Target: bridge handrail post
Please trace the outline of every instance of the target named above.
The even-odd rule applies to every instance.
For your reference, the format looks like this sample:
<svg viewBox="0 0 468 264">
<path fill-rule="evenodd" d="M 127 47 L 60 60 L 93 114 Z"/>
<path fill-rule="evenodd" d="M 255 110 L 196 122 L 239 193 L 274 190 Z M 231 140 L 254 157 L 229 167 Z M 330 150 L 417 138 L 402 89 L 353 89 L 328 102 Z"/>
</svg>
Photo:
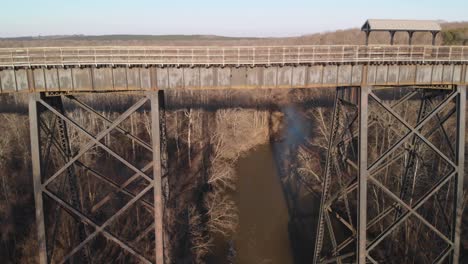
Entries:
<svg viewBox="0 0 468 264">
<path fill-rule="evenodd" d="M 359 60 L 359 46 L 354 46 L 354 62 L 358 62 Z"/>
<path fill-rule="evenodd" d="M 256 61 L 256 48 L 254 47 L 252 48 L 253 52 L 252 61 L 252 66 L 254 66 Z"/>
<path fill-rule="evenodd" d="M 176 52 L 177 50 L 176 57 L 176 65 L 179 66 L 180 66 L 180 62 L 179 55 L 180 57 L 179 51 L 180 51 L 178 47 L 177 49 Z"/>
<path fill-rule="evenodd" d="M 355 49 L 355 54 L 356 52 L 355 56 L 356 62 L 360 62 L 360 61 L 362 57 L 361 52 L 361 48 L 358 46 L 356 46 Z"/>
<path fill-rule="evenodd" d="M 341 62 L 344 63 L 345 51 L 345 46 L 342 46 L 342 55 Z"/>
<path fill-rule="evenodd" d="M 312 53 L 312 60 L 315 64 L 316 60 L 316 53 L 315 55 L 316 51 L 316 46 L 313 46 Z"/>
<path fill-rule="evenodd" d="M 164 63 L 163 56 L 163 52 L 162 48 L 159 48 L 159 55 L 160 65 L 163 65 Z"/>
<path fill-rule="evenodd" d="M 370 64 L 371 60 L 372 52 L 372 48 L 368 46 L 366 46 L 366 51 L 368 60 L 368 64 Z"/>
<path fill-rule="evenodd" d="M 111 49 L 110 52 L 110 63 L 113 68 L 114 65 L 115 58 L 114 53 L 114 49 Z"/>
<path fill-rule="evenodd" d="M 286 54 L 285 56 L 286 49 L 287 48 L 283 47 L 283 52 L 282 56 L 283 54 L 282 58 L 283 62 L 282 63 L 283 67 L 285 64 L 285 58 Z"/>
<path fill-rule="evenodd" d="M 29 53 L 29 49 L 26 49 L 27 58 L 28 62 L 28 67 L 31 67 L 30 57 Z"/>
<path fill-rule="evenodd" d="M 300 62 L 301 50 L 301 48 L 299 45 L 298 47 L 297 50 L 298 48 L 297 59 L 297 63 L 299 66 Z"/>
<path fill-rule="evenodd" d="M 223 46 L 222 53 L 222 66 L 224 67 L 226 63 L 225 62 L 225 49 Z"/>
<path fill-rule="evenodd" d="M 434 47 L 432 47 L 431 58 L 431 59 L 434 63 L 436 60 L 436 56 L 438 52 L 438 48 Z"/>
<path fill-rule="evenodd" d="M 64 67 L 64 63 L 63 50 L 64 49 L 60 48 L 60 60 L 62 67 Z"/>
<path fill-rule="evenodd" d="M 384 48 L 383 50 L 383 54 L 381 60 L 381 62 L 384 62 L 386 57 L 387 49 L 388 48 Z"/>
<path fill-rule="evenodd" d="M 464 48 L 460 47 L 459 54 L 458 58 L 455 60 L 459 61 L 462 61 L 463 55 L 463 49 Z"/>
<path fill-rule="evenodd" d="M 271 49 L 272 48 L 268 47 L 268 66 L 271 65 L 271 60 L 270 62 L 271 58 L 270 59 L 271 56 Z"/>
<path fill-rule="evenodd" d="M 449 51 L 448 61 L 451 61 L 452 59 L 452 46 L 451 48 L 450 46 Z"/>
<path fill-rule="evenodd" d="M 426 53 L 426 46 L 424 46 L 423 51 L 423 55 L 422 62 L 425 63 Z"/>
<path fill-rule="evenodd" d="M 395 60 L 398 61 L 400 60 L 400 51 L 401 47 L 399 45 L 396 49 L 396 53 Z"/>
<path fill-rule="evenodd" d="M 192 47 L 191 52 L 191 66 L 193 67 L 195 65 L 194 50 Z"/>
<path fill-rule="evenodd" d="M 410 57 L 409 55 L 410 59 L 410 62 L 413 62 L 413 53 L 414 49 L 413 51 L 414 47 L 415 46 L 410 46 Z"/>
</svg>

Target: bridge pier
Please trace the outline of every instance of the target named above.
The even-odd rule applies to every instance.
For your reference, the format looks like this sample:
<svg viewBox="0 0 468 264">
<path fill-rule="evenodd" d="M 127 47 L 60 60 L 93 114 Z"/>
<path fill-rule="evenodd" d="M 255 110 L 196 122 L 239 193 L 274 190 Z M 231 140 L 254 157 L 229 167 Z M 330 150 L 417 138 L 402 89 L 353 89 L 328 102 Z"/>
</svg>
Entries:
<svg viewBox="0 0 468 264">
<path fill-rule="evenodd" d="M 466 112 L 466 92 L 467 86 L 458 86 L 457 109 L 457 145 L 456 149 L 457 153 L 456 159 L 457 165 L 456 184 L 455 191 L 456 189 L 454 204 L 455 215 L 454 220 L 455 229 L 451 237 L 452 241 L 454 241 L 453 258 L 453 263 L 458 264 L 460 256 L 461 236 L 462 231 L 461 229 L 461 225 L 463 213 L 464 189 L 464 172 L 465 150 Z"/>
<path fill-rule="evenodd" d="M 405 263 L 411 258 L 428 258 L 423 261 L 438 263 L 458 263 L 460 244 L 464 167 L 466 86 L 450 86 L 446 87 L 403 87 L 390 89 L 381 87 L 341 87 L 337 89 L 323 184 L 323 189 L 315 249 L 314 263 L 381 263 Z M 393 261 L 392 256 L 401 256 Z"/>
<path fill-rule="evenodd" d="M 359 104 L 358 109 L 359 133 L 358 164 L 358 184 L 357 188 L 358 196 L 358 217 L 357 222 L 358 226 L 357 235 L 357 263 L 367 263 L 367 206 L 368 202 L 367 200 L 368 178 L 369 174 L 368 165 L 368 117 L 369 111 L 368 107 L 369 95 L 372 90 L 371 87 L 363 86 L 360 90 Z"/>
<path fill-rule="evenodd" d="M 64 263 L 70 260 L 77 263 L 88 263 L 103 261 L 97 258 L 101 252 L 93 252 L 93 246 L 100 243 L 115 248 L 120 248 L 121 253 L 113 258 L 122 259 L 133 258 L 143 263 L 164 263 L 163 226 L 163 206 L 162 187 L 160 109 L 163 95 L 162 91 L 148 92 L 113 121 L 74 96 L 58 93 L 49 94 L 43 93 L 31 93 L 29 99 L 29 106 L 31 149 L 40 263 Z M 133 135 L 124 123 L 132 114 L 140 113 L 150 109 L 151 119 L 149 140 L 137 135 Z M 125 153 L 117 153 L 109 140 L 114 134 L 131 141 L 141 149 L 141 160 L 130 160 Z M 98 162 L 87 162 L 87 155 L 93 156 L 92 152 L 113 160 L 121 170 L 130 170 L 133 175 L 121 179 L 122 175 L 104 175 L 109 168 L 94 169 Z M 91 120 L 98 120 L 104 124 L 100 131 L 67 112 L 63 106 L 65 98 L 70 106 L 77 107 L 81 113 L 89 114 Z M 139 230 L 116 230 L 113 224 L 120 221 L 124 218 L 127 223 L 144 222 L 145 214 L 154 219 Z M 85 195 L 90 179 L 80 180 L 84 177 L 93 177 L 92 181 L 103 188 L 91 198 Z M 63 236 L 64 226 L 68 228 L 70 247 L 65 247 L 56 243 L 59 236 Z M 154 246 L 152 251 L 140 246 L 150 243 L 144 239 L 151 239 Z M 142 217 L 135 216 L 131 210 L 139 210 Z M 149 196 L 151 189 L 154 193 Z M 141 167 L 142 162 L 147 164 Z"/>
<path fill-rule="evenodd" d="M 160 263 L 164 264 L 164 251 L 163 247 L 164 243 L 163 238 L 163 210 L 162 187 L 161 151 L 153 151 L 153 182 L 154 204 L 154 212 L 155 226 L 154 230 L 155 240 L 155 248 L 156 264 Z M 160 102 L 163 96 L 162 90 L 160 93 L 150 93 L 151 107 L 152 127 L 151 125 L 152 133 L 152 144 L 153 150 L 161 150 L 161 146 L 160 115 L 159 108 L 160 110 Z"/>
<path fill-rule="evenodd" d="M 40 117 L 37 102 L 40 98 L 40 93 L 29 94 L 29 111 L 30 131 L 31 149 L 32 171 L 34 191 L 36 220 L 37 236 L 39 255 L 39 264 L 45 264 L 49 263 L 48 261 L 46 243 L 46 235 L 45 230 L 43 202 L 42 187 L 42 174 L 40 142 L 40 130 L 38 121 Z"/>
</svg>

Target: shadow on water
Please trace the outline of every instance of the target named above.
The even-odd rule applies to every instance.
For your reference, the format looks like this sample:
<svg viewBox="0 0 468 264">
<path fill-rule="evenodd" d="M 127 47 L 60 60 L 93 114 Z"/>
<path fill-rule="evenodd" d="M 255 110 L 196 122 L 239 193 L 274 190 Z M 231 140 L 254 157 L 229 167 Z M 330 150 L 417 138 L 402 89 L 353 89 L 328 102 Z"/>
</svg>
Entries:
<svg viewBox="0 0 468 264">
<path fill-rule="evenodd" d="M 288 229 L 290 245 L 295 264 L 311 263 L 314 249 L 316 228 L 318 221 L 318 214 L 320 203 L 320 199 L 316 191 L 318 182 L 310 182 L 300 175 L 299 171 L 301 167 L 299 160 L 299 152 L 306 152 L 310 153 L 316 151 L 310 144 L 310 139 L 315 136 L 313 130 L 314 123 L 306 114 L 306 108 L 295 105 L 291 105 L 281 108 L 284 115 L 282 134 L 272 142 L 273 152 L 284 197 L 287 204 L 289 218 Z M 320 174 L 320 167 L 317 163 L 316 172 Z"/>
<path fill-rule="evenodd" d="M 237 169 L 239 180 L 236 199 L 240 212 L 240 229 L 236 237 L 237 263 L 305 263 L 312 259 L 312 255 L 316 222 L 315 216 L 319 200 L 315 196 L 301 192 L 297 187 L 299 183 L 294 175 L 294 169 L 297 165 L 297 152 L 299 148 L 304 146 L 311 135 L 311 123 L 299 109 L 293 106 L 283 107 L 283 128 L 279 136 L 269 144 L 258 147 L 238 162 Z"/>
<path fill-rule="evenodd" d="M 238 207 L 240 221 L 239 228 L 234 238 L 234 244 L 236 251 L 235 263 L 246 264 L 277 263 L 281 264 L 296 263 L 309 263 L 313 258 L 314 240 L 317 221 L 317 215 L 320 202 L 318 195 L 305 191 L 297 186 L 302 184 L 295 175 L 298 164 L 297 155 L 299 149 L 307 146 L 307 139 L 311 136 L 312 124 L 299 108 L 293 107 L 284 107 L 282 113 L 284 114 L 279 134 L 272 137 L 271 143 L 260 146 L 252 150 L 239 160 L 236 166 L 238 178 L 237 191 L 232 195 Z M 215 241 L 214 258 L 210 259 L 209 263 L 230 263 L 226 258 L 229 253 L 229 244 L 218 237 Z"/>
</svg>

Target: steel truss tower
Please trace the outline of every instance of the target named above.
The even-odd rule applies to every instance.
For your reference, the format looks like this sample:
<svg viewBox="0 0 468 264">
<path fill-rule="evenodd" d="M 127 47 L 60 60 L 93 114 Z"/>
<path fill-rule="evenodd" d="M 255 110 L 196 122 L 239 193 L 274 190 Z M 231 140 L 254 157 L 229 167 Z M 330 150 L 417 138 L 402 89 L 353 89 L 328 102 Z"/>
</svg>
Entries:
<svg viewBox="0 0 468 264">
<path fill-rule="evenodd" d="M 458 263 L 460 252 L 460 240 L 463 194 L 466 94 L 466 86 L 434 87 L 342 87 L 337 89 L 323 183 L 323 190 L 315 246 L 314 263 Z"/>
<path fill-rule="evenodd" d="M 163 250 L 163 202 L 161 182 L 162 173 L 161 162 L 161 132 L 160 111 L 163 92 L 147 92 L 117 118 L 110 118 L 74 96 L 58 93 L 35 93 L 30 95 L 29 104 L 31 148 L 39 251 L 41 264 L 52 263 L 92 263 L 118 261 L 124 262 L 155 263 L 160 264 L 164 263 Z M 130 127 L 125 125 L 133 114 L 148 112 L 150 117 L 145 128 L 146 136 L 132 134 Z M 130 160 L 127 153 L 117 153 L 119 140 L 127 139 L 136 146 L 138 159 Z M 66 112 L 63 105 L 65 101 L 90 117 L 79 121 L 72 111 Z M 109 249 L 104 253 L 94 251 L 96 247 Z M 128 230 L 118 230 L 121 225 L 133 226 Z M 108 159 L 113 159 L 114 168 L 109 168 Z M 93 168 L 101 163 L 106 164 L 105 168 Z M 118 256 L 114 259 L 105 259 L 107 255 Z M 101 191 L 92 194 L 91 188 Z M 91 127 L 90 120 L 98 124 Z M 62 240 L 56 239 L 62 235 Z"/>
</svg>

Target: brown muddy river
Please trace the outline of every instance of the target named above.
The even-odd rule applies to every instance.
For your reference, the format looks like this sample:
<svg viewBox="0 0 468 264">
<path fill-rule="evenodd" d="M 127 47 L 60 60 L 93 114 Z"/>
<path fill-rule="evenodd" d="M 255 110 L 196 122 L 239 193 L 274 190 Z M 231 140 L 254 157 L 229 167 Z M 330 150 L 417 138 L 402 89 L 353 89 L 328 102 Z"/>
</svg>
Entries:
<svg viewBox="0 0 468 264">
<path fill-rule="evenodd" d="M 258 147 L 240 159 L 236 168 L 239 176 L 238 189 L 235 195 L 235 199 L 240 213 L 240 226 L 235 238 L 235 246 L 237 250 L 236 264 L 286 264 L 293 263 L 292 255 L 288 232 L 288 212 L 286 203 L 278 175 L 277 169 L 270 144 Z"/>
</svg>

